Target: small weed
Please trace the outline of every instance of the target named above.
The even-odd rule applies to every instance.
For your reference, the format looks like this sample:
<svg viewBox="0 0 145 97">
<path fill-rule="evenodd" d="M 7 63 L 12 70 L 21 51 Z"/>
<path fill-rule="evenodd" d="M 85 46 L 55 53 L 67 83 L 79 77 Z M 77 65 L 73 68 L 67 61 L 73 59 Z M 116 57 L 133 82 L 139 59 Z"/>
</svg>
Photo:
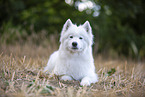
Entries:
<svg viewBox="0 0 145 97">
<path fill-rule="evenodd" d="M 115 68 L 111 68 L 111 70 L 107 72 L 108 76 L 110 76 L 116 72 L 116 69 Z"/>
</svg>

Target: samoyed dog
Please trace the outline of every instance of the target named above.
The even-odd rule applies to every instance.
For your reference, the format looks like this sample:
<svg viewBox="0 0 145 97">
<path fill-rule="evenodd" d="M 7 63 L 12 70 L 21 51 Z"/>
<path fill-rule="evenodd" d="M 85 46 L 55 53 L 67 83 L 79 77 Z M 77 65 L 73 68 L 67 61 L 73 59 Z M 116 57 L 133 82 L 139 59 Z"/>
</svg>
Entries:
<svg viewBox="0 0 145 97">
<path fill-rule="evenodd" d="M 59 78 L 62 80 L 77 80 L 81 81 L 80 84 L 82 86 L 90 86 L 92 82 L 93 83 L 94 83 L 98 81 L 98 77 L 96 73 L 95 74 L 95 69 L 94 62 L 92 54 L 92 48 L 93 40 L 92 29 L 88 21 L 87 21 L 82 25 L 78 26 L 73 24 L 69 18 L 64 25 L 61 33 L 60 42 L 61 43 L 58 51 L 55 51 L 50 57 L 48 61 L 47 65 L 44 69 L 45 73 L 46 71 L 49 73 L 53 73 L 62 77 Z"/>
</svg>

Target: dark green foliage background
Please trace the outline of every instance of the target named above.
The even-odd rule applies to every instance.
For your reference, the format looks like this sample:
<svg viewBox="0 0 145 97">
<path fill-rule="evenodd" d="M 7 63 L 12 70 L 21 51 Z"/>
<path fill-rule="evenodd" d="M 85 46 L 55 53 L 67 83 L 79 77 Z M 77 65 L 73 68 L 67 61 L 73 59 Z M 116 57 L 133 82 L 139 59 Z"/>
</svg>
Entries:
<svg viewBox="0 0 145 97">
<path fill-rule="evenodd" d="M 12 41 L 16 35 L 12 35 L 12 32 L 7 29 L 11 28 L 15 28 L 19 30 L 18 32 L 23 39 L 25 40 L 27 37 L 27 35 L 32 35 L 30 34 L 34 33 L 38 34 L 42 32 L 42 30 L 47 30 L 46 37 L 57 32 L 59 35 L 63 25 L 68 18 L 70 18 L 73 22 L 74 23 L 81 24 L 88 20 L 91 24 L 93 31 L 95 39 L 95 44 L 98 44 L 98 47 L 96 48 L 98 53 L 109 52 L 115 52 L 119 55 L 132 56 L 130 57 L 142 58 L 142 60 L 145 56 L 145 1 L 143 0 L 93 0 L 96 4 L 100 6 L 101 8 L 99 11 L 100 13 L 98 17 L 92 17 L 93 11 L 92 9 L 92 14 L 86 14 L 86 11 L 80 12 L 77 9 L 74 4 L 73 2 L 73 5 L 69 5 L 65 3 L 65 0 L 64 1 L 60 0 L 0 0 L 0 33 L 1 43 L 3 40 L 5 35 L 9 35 L 9 41 Z M 78 1 L 82 1 L 80 0 L 74 0 L 74 2 Z M 107 13 L 110 12 L 110 14 Z"/>
</svg>

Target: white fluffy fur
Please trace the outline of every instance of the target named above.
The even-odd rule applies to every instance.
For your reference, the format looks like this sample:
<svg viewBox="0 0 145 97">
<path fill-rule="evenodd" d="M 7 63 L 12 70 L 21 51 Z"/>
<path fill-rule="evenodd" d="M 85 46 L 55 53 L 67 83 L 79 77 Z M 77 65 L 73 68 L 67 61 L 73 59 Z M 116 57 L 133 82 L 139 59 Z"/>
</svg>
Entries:
<svg viewBox="0 0 145 97">
<path fill-rule="evenodd" d="M 79 80 L 81 81 L 80 85 L 85 86 L 85 85 L 88 86 L 92 83 L 94 83 L 98 81 L 98 77 L 96 73 L 95 72 L 94 59 L 93 61 L 92 50 L 93 38 L 91 26 L 87 20 L 83 25 L 77 26 L 72 23 L 70 19 L 68 19 L 64 25 L 61 34 L 60 41 L 61 43 L 58 51 L 54 52 L 50 57 L 48 61 L 47 65 L 44 69 L 44 71 L 48 71 L 49 73 L 53 73 L 61 76 L 60 80 Z M 73 42 L 77 43 L 77 46 L 74 48 L 72 44 Z"/>
</svg>

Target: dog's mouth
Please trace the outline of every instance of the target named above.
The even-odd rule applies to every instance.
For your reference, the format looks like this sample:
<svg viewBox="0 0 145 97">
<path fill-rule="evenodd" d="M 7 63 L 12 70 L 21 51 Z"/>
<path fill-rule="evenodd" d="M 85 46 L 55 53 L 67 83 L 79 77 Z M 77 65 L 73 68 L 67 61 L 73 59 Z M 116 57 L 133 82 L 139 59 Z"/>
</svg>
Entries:
<svg viewBox="0 0 145 97">
<path fill-rule="evenodd" d="M 81 52 L 82 50 L 82 48 L 74 47 L 72 47 L 71 50 L 73 52 Z"/>
<path fill-rule="evenodd" d="M 73 47 L 70 49 L 77 50 L 78 50 L 78 47 Z"/>
<path fill-rule="evenodd" d="M 68 45 L 67 50 L 70 50 L 68 51 L 75 53 L 80 52 L 84 49 L 77 47 L 69 46 Z"/>
<path fill-rule="evenodd" d="M 75 53 L 75 52 L 79 52 L 81 50 L 77 47 L 68 47 L 68 50 Z"/>
</svg>

